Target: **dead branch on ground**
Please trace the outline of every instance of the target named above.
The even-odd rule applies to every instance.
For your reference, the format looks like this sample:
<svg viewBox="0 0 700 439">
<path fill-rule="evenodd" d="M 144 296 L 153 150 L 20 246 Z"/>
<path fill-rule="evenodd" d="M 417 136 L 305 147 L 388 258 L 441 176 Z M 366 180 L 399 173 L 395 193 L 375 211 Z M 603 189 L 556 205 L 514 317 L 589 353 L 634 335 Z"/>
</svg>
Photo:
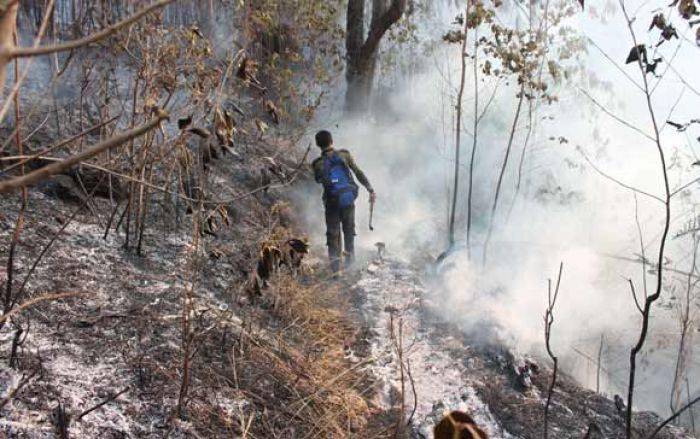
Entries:
<svg viewBox="0 0 700 439">
<path fill-rule="evenodd" d="M 0 323 L 4 323 L 8 319 L 29 308 L 41 302 L 58 300 L 71 297 L 84 297 L 89 296 L 89 293 L 83 292 L 65 292 L 63 293 L 54 293 L 46 294 L 30 299 L 6 313 L 0 316 Z"/>
</svg>

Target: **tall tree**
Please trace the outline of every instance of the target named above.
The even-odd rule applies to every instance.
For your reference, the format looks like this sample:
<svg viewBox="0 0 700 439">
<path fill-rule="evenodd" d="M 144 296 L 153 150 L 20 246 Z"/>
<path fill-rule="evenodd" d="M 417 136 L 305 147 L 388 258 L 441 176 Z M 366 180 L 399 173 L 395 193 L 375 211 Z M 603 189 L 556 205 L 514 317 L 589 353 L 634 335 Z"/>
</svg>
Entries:
<svg viewBox="0 0 700 439">
<path fill-rule="evenodd" d="M 372 0 L 372 14 L 369 31 L 365 39 L 365 0 L 349 0 L 347 12 L 347 31 L 346 38 L 347 66 L 346 70 L 347 88 L 345 104 L 345 108 L 348 113 L 361 113 L 368 110 L 376 67 L 377 51 L 381 40 L 390 27 L 398 21 L 406 10 L 407 0 Z"/>
</svg>

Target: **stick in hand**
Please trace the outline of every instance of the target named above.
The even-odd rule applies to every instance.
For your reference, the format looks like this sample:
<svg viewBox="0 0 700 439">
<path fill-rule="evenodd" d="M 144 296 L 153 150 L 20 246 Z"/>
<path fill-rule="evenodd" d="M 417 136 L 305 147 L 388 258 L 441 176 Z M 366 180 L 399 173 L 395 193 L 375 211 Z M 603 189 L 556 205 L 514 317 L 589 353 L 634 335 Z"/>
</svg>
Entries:
<svg viewBox="0 0 700 439">
<path fill-rule="evenodd" d="M 376 196 L 374 192 L 370 193 L 370 205 L 369 226 L 369 230 L 372 231 L 374 230 L 372 223 L 373 221 L 373 216 L 374 204 L 376 200 Z"/>
</svg>

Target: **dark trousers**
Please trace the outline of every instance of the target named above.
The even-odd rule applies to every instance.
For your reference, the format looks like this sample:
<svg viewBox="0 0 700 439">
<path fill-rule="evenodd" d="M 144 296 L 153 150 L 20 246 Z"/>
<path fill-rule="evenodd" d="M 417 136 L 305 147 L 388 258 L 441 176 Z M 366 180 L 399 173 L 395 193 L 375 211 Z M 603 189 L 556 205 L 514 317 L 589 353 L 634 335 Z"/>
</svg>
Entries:
<svg viewBox="0 0 700 439">
<path fill-rule="evenodd" d="M 340 268 L 340 263 L 343 250 L 341 242 L 341 225 L 343 237 L 345 256 L 345 263 L 346 267 L 351 265 L 354 260 L 355 215 L 355 208 L 354 204 L 345 208 L 340 208 L 331 204 L 327 203 L 325 207 L 325 218 L 327 230 L 327 240 L 328 252 L 332 271 L 337 272 Z"/>
</svg>

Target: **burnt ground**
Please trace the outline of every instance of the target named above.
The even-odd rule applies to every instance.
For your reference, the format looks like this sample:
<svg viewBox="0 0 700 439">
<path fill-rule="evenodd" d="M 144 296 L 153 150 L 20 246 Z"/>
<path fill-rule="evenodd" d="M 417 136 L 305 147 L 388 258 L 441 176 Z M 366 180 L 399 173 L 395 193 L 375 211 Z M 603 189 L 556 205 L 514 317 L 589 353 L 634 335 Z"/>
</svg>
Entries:
<svg viewBox="0 0 700 439">
<path fill-rule="evenodd" d="M 98 196 L 87 205 L 79 188 L 62 176 L 30 190 L 24 227 L 14 261 L 14 294 L 37 261 L 19 303 L 53 293 L 77 295 L 41 302 L 18 313 L 0 331 L 0 435 L 25 438 L 72 437 L 165 437 L 334 438 L 429 437 L 432 426 L 446 409 L 466 409 L 492 437 L 541 438 L 544 396 L 551 376 L 546 361 L 518 358 L 502 347 L 479 345 L 460 329 L 442 320 L 431 306 L 431 293 L 424 285 L 421 269 L 393 259 L 371 262 L 335 281 L 324 268 L 322 244 L 312 243 L 312 252 L 298 275 L 280 269 L 258 295 L 250 284 L 263 246 L 281 246 L 287 238 L 303 236 L 296 213 L 286 200 L 283 187 L 257 191 L 270 180 L 269 165 L 293 173 L 300 158 L 286 153 L 292 146 L 273 139 L 240 145 L 238 157 L 225 157 L 210 166 L 211 191 L 220 198 L 237 198 L 225 207 L 227 222 L 198 235 L 185 205 L 156 195 L 149 214 L 140 254 L 133 241 L 125 248 L 124 225 L 115 220 L 104 238 L 114 204 Z M 551 410 L 552 438 L 623 437 L 623 421 L 613 401 L 589 391 L 562 375 L 558 381 Z M 21 202 L 18 195 L 0 197 L 0 254 L 6 257 Z M 637 413 L 634 422 L 642 438 L 661 420 L 651 413 Z M 538 365 L 525 388 L 516 369 L 529 361 Z M 669 428 L 659 438 L 690 438 L 681 429 Z M 183 395 L 183 377 L 190 377 Z"/>
<path fill-rule="evenodd" d="M 21 304 L 52 294 L 74 295 L 39 302 L 15 314 L 0 330 L 0 437 L 34 438 L 55 437 L 145 438 L 178 437 L 380 437 L 385 429 L 381 410 L 371 405 L 372 383 L 367 371 L 347 357 L 344 347 L 354 338 L 354 324 L 347 316 L 347 304 L 317 258 L 310 255 L 298 274 L 283 268 L 272 274 L 265 287 L 257 294 L 252 281 L 263 246 L 282 246 L 287 239 L 301 237 L 296 214 L 285 199 L 283 181 L 293 175 L 303 154 L 288 142 L 268 137 L 237 145 L 238 156 L 227 156 L 209 166 L 210 191 L 219 199 L 233 198 L 213 231 L 208 223 L 196 227 L 186 205 L 161 194 L 154 195 L 147 219 L 141 252 L 137 252 L 134 237 L 126 249 L 123 221 L 118 228 L 118 213 L 105 237 L 114 204 L 104 197 L 95 197 L 85 204 L 85 193 L 63 175 L 30 190 L 24 226 L 15 254 L 13 294 L 17 294 L 32 265 L 37 265 L 17 302 Z M 0 252 L 5 263 L 20 204 L 19 194 L 0 197 Z M 271 164 L 283 175 L 277 183 L 269 171 Z M 8 272 L 3 265 L 0 278 L 4 290 Z M 312 253 L 321 252 L 317 243 L 312 243 Z M 258 190 L 271 182 L 270 190 Z"/>
<path fill-rule="evenodd" d="M 379 358 L 373 372 L 384 393 L 383 403 L 385 407 L 398 407 L 404 401 L 406 416 L 410 421 L 405 431 L 409 437 L 430 438 L 432 426 L 448 410 L 459 409 L 468 411 L 492 438 L 540 438 L 543 434 L 544 406 L 552 372 L 547 360 L 517 357 L 508 349 L 500 345 L 485 346 L 455 325 L 445 321 L 431 304 L 430 293 L 423 285 L 421 271 L 396 259 L 371 262 L 353 287 L 355 305 L 364 323 L 364 343 L 356 353 L 362 358 L 373 354 Z M 555 388 L 549 415 L 550 437 L 563 438 L 624 438 L 624 415 L 612 399 L 585 389 L 560 371 Z M 647 437 L 663 419 L 652 413 L 640 412 L 633 415 L 636 437 Z M 661 431 L 657 438 L 688 438 L 693 437 L 680 428 L 671 426 Z M 404 377 L 404 395 L 401 399 L 401 369 L 396 341 L 402 333 L 402 355 L 405 375 L 410 371 L 410 378 Z M 523 367 L 527 369 L 527 375 L 522 374 Z"/>
</svg>

